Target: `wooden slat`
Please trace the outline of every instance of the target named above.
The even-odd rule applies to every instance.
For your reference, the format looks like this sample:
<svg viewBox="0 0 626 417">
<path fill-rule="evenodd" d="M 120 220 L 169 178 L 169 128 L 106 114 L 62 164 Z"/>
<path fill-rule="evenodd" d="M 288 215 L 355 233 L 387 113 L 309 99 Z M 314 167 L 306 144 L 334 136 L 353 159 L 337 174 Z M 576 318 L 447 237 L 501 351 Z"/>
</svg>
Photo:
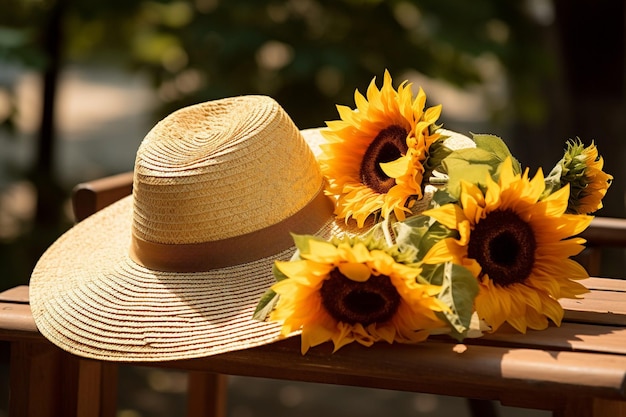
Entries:
<svg viewBox="0 0 626 417">
<path fill-rule="evenodd" d="M 583 295 L 583 299 L 577 299 L 574 301 L 580 301 L 583 305 L 586 299 L 593 303 L 597 303 L 599 302 L 605 304 L 607 309 L 616 313 L 617 314 L 626 314 L 626 309 L 624 305 L 626 301 L 626 293 L 622 292 L 603 290 L 591 289 L 589 293 Z"/>
<path fill-rule="evenodd" d="M 72 201 L 75 220 L 78 222 L 107 206 L 120 199 L 132 193 L 133 174 L 132 171 L 84 183 L 78 184 L 73 191 Z"/>
<path fill-rule="evenodd" d="M 584 309 L 588 304 L 594 306 L 589 309 L 592 311 L 596 311 L 595 305 L 599 303 L 604 304 L 606 309 L 615 313 L 616 314 L 626 314 L 626 309 L 624 305 L 626 302 L 626 292 L 620 292 L 603 290 L 591 289 L 589 293 L 584 294 L 582 299 L 570 299 L 564 298 L 559 301 L 566 301 L 573 300 L 582 307 L 577 307 L 577 310 Z"/>
<path fill-rule="evenodd" d="M 580 352 L 564 352 L 545 350 L 452 344 L 434 341 L 415 345 L 387 344 L 381 343 L 372 348 L 350 345 L 331 355 L 328 344 L 311 350 L 304 356 L 300 354 L 299 338 L 293 338 L 262 347 L 194 360 L 152 364 L 177 368 L 207 370 L 226 374 L 263 377 L 421 392 L 499 400 L 502 392 L 534 393 L 534 398 L 559 398 L 563 396 L 595 396 L 608 399 L 625 400 L 624 383 L 626 379 L 626 356 Z"/>
<path fill-rule="evenodd" d="M 585 323 L 626 326 L 626 281 L 622 280 L 606 278 L 590 278 L 579 282 L 590 289 L 590 293 L 585 294 L 583 299 L 561 299 L 559 301 L 565 310 L 565 321 Z"/>
<path fill-rule="evenodd" d="M 587 240 L 587 246 L 601 246 L 626 247 L 626 219 L 621 218 L 595 217 L 588 228 L 580 234 Z"/>
<path fill-rule="evenodd" d="M 586 349 L 605 349 L 613 344 L 618 354 L 625 345 L 621 342 L 608 343 L 606 337 L 596 333 L 599 326 L 577 327 L 567 324 L 562 327 L 521 335 L 510 335 L 518 343 L 533 345 L 533 350 L 519 347 L 459 345 L 449 342 L 431 341 L 415 346 L 378 344 L 373 348 L 348 346 L 331 355 L 327 345 L 312 350 L 305 356 L 300 355 L 298 338 L 258 348 L 206 358 L 168 363 L 145 364 L 153 366 L 170 366 L 180 369 L 217 372 L 229 374 L 265 377 L 435 393 L 498 400 L 507 404 L 537 408 L 566 401 L 562 396 L 585 395 L 607 399 L 620 399 L 625 395 L 623 387 L 626 376 L 626 355 L 600 354 L 538 349 L 547 340 L 566 340 L 572 350 L 582 346 Z M 527 404 L 518 403 L 524 398 L 533 399 Z M 511 392 L 518 393 L 513 399 L 507 395 Z M 599 343 L 601 348 L 593 348 L 594 343 Z"/>
<path fill-rule="evenodd" d="M 0 293 L 0 340 L 40 339 L 38 331 L 34 321 L 30 307 L 28 303 L 29 298 L 28 286 L 22 285 L 4 291 Z"/>
<path fill-rule="evenodd" d="M 597 352 L 611 354 L 626 355 L 626 327 L 602 326 L 594 324 L 564 323 L 559 327 L 552 325 L 544 330 L 528 330 L 525 334 L 521 334 L 511 327 L 507 325 L 502 326 L 497 332 L 485 335 L 477 339 L 465 339 L 466 344 L 484 344 L 554 350 L 589 352 Z"/>
<path fill-rule="evenodd" d="M 586 310 L 577 311 L 569 306 L 567 306 L 565 312 L 564 321 L 570 322 L 583 323 L 596 324 L 599 322 L 606 325 L 624 326 L 624 315 L 615 315 L 605 311 L 601 307 L 598 311 L 594 312 Z"/>
<path fill-rule="evenodd" d="M 591 277 L 584 280 L 578 281 L 590 289 L 603 290 L 617 292 L 621 292 L 626 293 L 626 279 L 604 278 Z"/>
<path fill-rule="evenodd" d="M 0 293 L 0 302 L 5 302 L 28 303 L 29 301 L 29 287 L 26 285 L 21 285 L 13 288 L 8 289 Z"/>
<path fill-rule="evenodd" d="M 3 314 L 0 314 L 0 340 L 7 340 L 9 341 L 25 339 L 41 339 L 42 337 L 39 333 L 31 313 L 30 306 L 27 304 L 0 302 L 0 310 Z"/>
</svg>

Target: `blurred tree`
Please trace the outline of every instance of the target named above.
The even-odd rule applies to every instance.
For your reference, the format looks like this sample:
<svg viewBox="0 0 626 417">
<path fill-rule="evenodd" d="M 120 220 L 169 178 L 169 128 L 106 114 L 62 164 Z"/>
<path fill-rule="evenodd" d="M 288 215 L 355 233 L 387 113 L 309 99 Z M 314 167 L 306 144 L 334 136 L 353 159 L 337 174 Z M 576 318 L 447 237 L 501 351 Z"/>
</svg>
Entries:
<svg viewBox="0 0 626 417">
<path fill-rule="evenodd" d="M 540 87 L 533 80 L 545 77 L 553 68 L 548 50 L 542 47 L 540 25 L 528 10 L 528 1 L 501 2 L 494 0 L 479 0 L 469 3 L 456 0 L 262 0 L 184 0 L 170 1 L 148 0 L 124 0 L 81 2 L 66 0 L 7 0 L 23 6 L 15 8 L 23 14 L 26 7 L 37 19 L 4 19 L 14 22 L 11 27 L 25 33 L 36 31 L 49 10 L 57 10 L 65 2 L 64 28 L 67 33 L 64 44 L 69 59 L 87 62 L 122 62 L 150 74 L 164 104 L 162 114 L 186 104 L 229 95 L 256 93 L 270 94 L 281 102 L 301 127 L 319 126 L 323 120 L 336 117 L 334 103 L 351 103 L 355 87 L 364 90 L 374 75 L 380 77 L 386 67 L 397 77 L 409 69 L 462 86 L 479 83 L 489 76 L 483 69 L 483 58 L 488 55 L 497 59 L 521 88 L 513 97 L 514 110 L 530 121 L 542 118 Z M 36 48 L 19 48 L 31 52 Z"/>
<path fill-rule="evenodd" d="M 472 2 L 453 0 L 100 0 L 87 1 L 57 0 L 4 0 L 3 12 L 0 18 L 0 63 L 12 61 L 40 72 L 49 82 L 46 100 L 50 113 L 43 112 L 38 158 L 33 161 L 33 170 L 49 182 L 38 181 L 40 201 L 37 218 L 41 222 L 58 220 L 59 192 L 54 185 L 54 86 L 57 73 L 67 61 L 95 65 L 123 65 L 149 75 L 162 103 L 155 120 L 182 106 L 211 99 L 243 94 L 269 94 L 278 100 L 301 128 L 321 126 L 325 120 L 337 119 L 335 104 L 352 105 L 355 87 L 364 92 L 373 77 L 381 78 L 384 70 L 388 68 L 398 83 L 406 73 L 414 71 L 464 87 L 483 84 L 493 77 L 493 64 L 505 72 L 508 82 L 508 99 L 505 107 L 494 109 L 492 133 L 505 135 L 524 162 L 538 161 L 532 165 L 550 165 L 561 157 L 565 117 L 561 57 L 557 54 L 559 39 L 554 36 L 554 11 L 551 0 L 476 0 Z M 16 111 L 10 111 L 0 123 L 10 128 L 15 119 Z M 12 87 L 0 85 L 10 97 Z"/>
<path fill-rule="evenodd" d="M 62 20 L 64 16 L 64 0 L 59 0 L 52 2 L 23 2 L 10 0 L 7 9 L 12 12 L 3 14 L 0 41 L 0 61 L 18 63 L 37 70 L 42 76 L 42 98 L 41 117 L 35 156 L 31 169 L 23 175 L 31 180 L 35 186 L 36 194 L 36 208 L 33 228 L 26 228 L 26 234 L 20 237 L 7 248 L 7 259 L 0 258 L 8 268 L 7 286 L 23 279 L 22 272 L 31 270 L 34 262 L 62 230 L 61 216 L 64 193 L 55 180 L 54 170 L 55 130 L 55 102 L 59 73 L 61 68 L 63 40 Z M 12 105 L 4 120 L 0 120 L 2 124 L 10 130 L 15 130 L 14 120 L 20 110 L 14 105 L 15 100 L 9 95 Z M 12 85 L 0 86 L 12 93 Z"/>
<path fill-rule="evenodd" d="M 386 67 L 398 78 L 404 71 L 413 70 L 463 86 L 480 83 L 488 76 L 482 68 L 484 56 L 492 56 L 527 87 L 520 90 L 519 108 L 528 119 L 541 117 L 542 111 L 530 109 L 542 101 L 536 96 L 540 89 L 533 80 L 551 70 L 549 53 L 541 48 L 539 24 L 527 10 L 527 1 L 499 2 L 495 0 L 480 0 L 470 3 L 453 0 L 289 0 L 285 1 L 215 0 L 180 0 L 176 1 L 119 0 L 111 2 L 78 2 L 68 9 L 69 50 L 72 57 L 91 60 L 106 57 L 125 61 L 136 69 L 150 74 L 164 104 L 161 115 L 187 104 L 230 95 L 258 93 L 272 95 L 283 105 L 301 127 L 319 126 L 323 120 L 336 117 L 335 103 L 353 103 L 354 88 L 364 90 L 374 75 L 380 77 Z"/>
<path fill-rule="evenodd" d="M 566 85 L 562 110 L 567 115 L 565 136 L 570 137 L 579 136 L 588 142 L 595 140 L 604 154 L 606 171 L 614 175 L 614 181 L 603 202 L 605 207 L 599 214 L 604 216 L 625 217 L 626 171 L 623 162 L 626 152 L 626 143 L 623 138 L 626 133 L 626 63 L 626 1 L 598 0 L 590 3 L 583 0 L 555 0 L 557 34 L 562 50 L 564 66 L 563 81 Z M 623 276 L 624 263 L 616 272 Z"/>
</svg>

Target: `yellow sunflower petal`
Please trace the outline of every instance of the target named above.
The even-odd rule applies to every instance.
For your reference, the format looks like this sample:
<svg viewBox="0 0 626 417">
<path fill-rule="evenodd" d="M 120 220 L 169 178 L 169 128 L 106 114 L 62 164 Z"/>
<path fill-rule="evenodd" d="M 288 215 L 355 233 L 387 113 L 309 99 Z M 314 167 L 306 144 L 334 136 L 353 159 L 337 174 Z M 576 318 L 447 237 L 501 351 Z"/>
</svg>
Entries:
<svg viewBox="0 0 626 417">
<path fill-rule="evenodd" d="M 558 216 L 564 214 L 567 208 L 569 196 L 569 183 L 567 185 L 558 190 L 559 191 L 554 192 L 545 198 L 542 203 L 545 205 L 545 214 L 552 216 Z"/>
<path fill-rule="evenodd" d="M 422 214 L 433 218 L 443 225 L 451 229 L 457 229 L 458 224 L 466 219 L 465 213 L 462 208 L 455 204 L 447 204 L 437 208 L 424 211 Z"/>
<path fill-rule="evenodd" d="M 474 224 L 478 222 L 482 216 L 485 204 L 485 199 L 479 188 L 475 185 L 462 180 L 461 183 L 461 188 L 462 192 L 460 200 L 466 218 L 470 220 Z"/>
<path fill-rule="evenodd" d="M 548 327 L 548 321 L 545 315 L 536 311 L 536 310 L 529 306 L 526 306 L 523 312 L 520 312 L 519 315 L 511 317 L 506 321 L 510 324 L 521 333 L 526 333 L 526 330 L 529 328 L 536 330 L 542 330 Z"/>
<path fill-rule="evenodd" d="M 562 319 L 564 315 L 564 311 L 562 307 L 559 302 L 551 298 L 547 297 L 543 297 L 543 303 L 541 311 L 545 316 L 549 318 L 558 326 L 560 326 Z M 541 330 L 541 328 L 532 327 L 538 330 Z"/>
<path fill-rule="evenodd" d="M 511 310 L 511 295 L 506 291 L 502 291 L 497 287 L 492 285 L 487 278 L 484 284 L 480 284 L 480 290 L 475 300 L 476 310 L 480 318 L 484 319 L 492 329 L 493 332 L 498 329 L 506 320 L 510 316 Z"/>
<path fill-rule="evenodd" d="M 578 298 L 582 298 L 582 295 L 590 292 L 590 290 L 586 287 L 580 283 L 575 281 L 570 280 L 566 284 L 561 285 L 560 292 L 555 298 L 571 298 L 573 299 Z"/>
<path fill-rule="evenodd" d="M 491 177 L 487 177 L 487 190 L 485 194 L 484 201 L 484 208 L 489 211 L 490 211 L 499 206 L 501 201 L 501 192 L 499 184 L 494 181 Z M 478 222 L 478 218 L 473 221 Z"/>
<path fill-rule="evenodd" d="M 424 119 L 430 121 L 435 121 L 440 117 L 442 110 L 442 105 L 440 104 L 435 106 L 428 108 L 424 114 Z"/>
<path fill-rule="evenodd" d="M 521 306 L 521 310 L 509 316 L 506 321 L 508 323 L 519 332 L 525 334 L 527 330 L 528 326 L 528 312 L 533 309 L 528 309 L 525 307 Z M 547 325 L 547 319 L 546 322 Z"/>
<path fill-rule="evenodd" d="M 374 328 L 376 327 L 370 326 L 366 329 L 362 324 L 358 323 L 351 327 L 351 335 L 353 340 L 362 345 L 367 347 L 371 346 L 380 339 L 374 330 L 374 332 L 371 331 L 376 329 Z M 341 344 L 336 344 L 336 348 L 335 350 L 346 344 L 345 342 Z"/>
<path fill-rule="evenodd" d="M 380 166 L 383 171 L 388 177 L 393 178 L 398 178 L 404 175 L 408 172 L 410 172 L 411 162 L 410 157 L 405 156 L 397 159 L 393 161 L 385 163 L 381 163 Z"/>
<path fill-rule="evenodd" d="M 302 254 L 301 256 L 306 259 L 321 263 L 334 263 L 338 255 L 338 251 L 337 247 L 327 242 L 321 241 L 315 239 L 311 239 L 308 241 L 309 247 L 309 254 Z"/>
<path fill-rule="evenodd" d="M 306 354 L 310 347 L 314 347 L 328 341 L 332 340 L 334 334 L 333 330 L 329 329 L 324 326 L 318 325 L 305 325 L 302 330 L 301 337 L 301 353 Z"/>
<path fill-rule="evenodd" d="M 501 165 L 500 170 L 499 184 L 509 185 L 514 182 L 516 176 L 513 171 L 512 162 L 511 158 L 507 157 Z"/>
<path fill-rule="evenodd" d="M 533 201 L 537 201 L 545 189 L 545 183 L 543 173 L 540 167 L 535 175 L 532 180 L 528 181 L 528 185 L 526 188 L 526 194 L 527 198 Z"/>
<path fill-rule="evenodd" d="M 343 263 L 338 266 L 339 271 L 345 276 L 353 281 L 358 282 L 364 282 L 368 280 L 371 275 L 371 271 L 369 267 L 365 265 L 358 263 Z"/>
<path fill-rule="evenodd" d="M 391 344 L 395 338 L 397 333 L 395 328 L 391 326 L 382 326 L 378 328 L 374 328 L 375 325 L 370 325 L 373 327 L 367 330 L 371 333 L 376 333 L 379 339 Z"/>
<path fill-rule="evenodd" d="M 423 262 L 426 264 L 439 264 L 441 263 L 457 261 L 466 256 L 466 250 L 457 243 L 456 239 L 450 238 L 446 238 L 435 243 L 423 258 Z"/>
<path fill-rule="evenodd" d="M 312 266 L 310 262 L 305 260 L 300 260 L 302 261 L 285 262 L 278 261 L 275 263 L 277 268 L 284 274 L 289 277 L 297 281 L 301 284 L 316 284 L 310 281 L 316 279 L 314 278 L 316 274 L 312 273 Z M 281 284 L 282 280 L 278 282 L 273 285 L 279 289 L 285 283 Z"/>
</svg>

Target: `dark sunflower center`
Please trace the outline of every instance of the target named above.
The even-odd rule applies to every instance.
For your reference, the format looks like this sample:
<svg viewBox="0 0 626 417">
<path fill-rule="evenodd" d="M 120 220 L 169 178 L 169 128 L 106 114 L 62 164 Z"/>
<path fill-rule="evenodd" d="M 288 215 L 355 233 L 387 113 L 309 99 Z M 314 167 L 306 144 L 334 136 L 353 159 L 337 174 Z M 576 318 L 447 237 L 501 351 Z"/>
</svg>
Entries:
<svg viewBox="0 0 626 417">
<path fill-rule="evenodd" d="M 400 296 L 388 277 L 384 275 L 372 276 L 365 282 L 356 282 L 344 276 L 338 269 L 334 269 L 327 280 L 325 280 L 320 291 L 322 299 L 322 304 L 329 314 L 338 321 L 353 325 L 360 322 L 364 327 L 374 323 L 381 323 L 390 320 L 396 312 L 400 303 Z"/>
<path fill-rule="evenodd" d="M 471 234 L 468 249 L 468 256 L 478 261 L 484 273 L 498 285 L 505 286 L 525 281 L 531 273 L 535 260 L 536 240 L 532 229 L 528 223 L 523 220 L 512 210 L 497 210 L 488 214 L 486 218 L 477 223 Z"/>
<path fill-rule="evenodd" d="M 408 149 L 406 142 L 407 131 L 403 128 L 396 125 L 392 125 L 380 131 L 368 147 L 363 158 L 360 169 L 360 178 L 363 183 L 376 192 L 383 194 L 388 192 L 395 184 L 395 179 L 388 177 L 383 171 L 379 164 L 394 161 L 406 153 Z"/>
</svg>

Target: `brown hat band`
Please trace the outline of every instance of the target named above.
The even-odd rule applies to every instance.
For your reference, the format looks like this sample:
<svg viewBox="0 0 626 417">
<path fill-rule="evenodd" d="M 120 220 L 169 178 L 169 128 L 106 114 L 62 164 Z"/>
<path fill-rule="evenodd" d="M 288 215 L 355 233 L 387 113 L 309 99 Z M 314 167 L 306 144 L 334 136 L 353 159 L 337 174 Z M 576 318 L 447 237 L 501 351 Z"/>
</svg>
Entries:
<svg viewBox="0 0 626 417">
<path fill-rule="evenodd" d="M 129 256 L 137 263 L 149 269 L 167 272 L 199 272 L 243 264 L 276 254 L 293 246 L 293 240 L 290 233 L 303 234 L 312 234 L 321 229 L 331 216 L 333 209 L 332 201 L 321 191 L 309 203 L 296 213 L 280 222 L 265 228 L 246 234 L 216 241 L 187 244 L 164 244 L 151 242 L 141 239 L 133 233 Z"/>
</svg>

